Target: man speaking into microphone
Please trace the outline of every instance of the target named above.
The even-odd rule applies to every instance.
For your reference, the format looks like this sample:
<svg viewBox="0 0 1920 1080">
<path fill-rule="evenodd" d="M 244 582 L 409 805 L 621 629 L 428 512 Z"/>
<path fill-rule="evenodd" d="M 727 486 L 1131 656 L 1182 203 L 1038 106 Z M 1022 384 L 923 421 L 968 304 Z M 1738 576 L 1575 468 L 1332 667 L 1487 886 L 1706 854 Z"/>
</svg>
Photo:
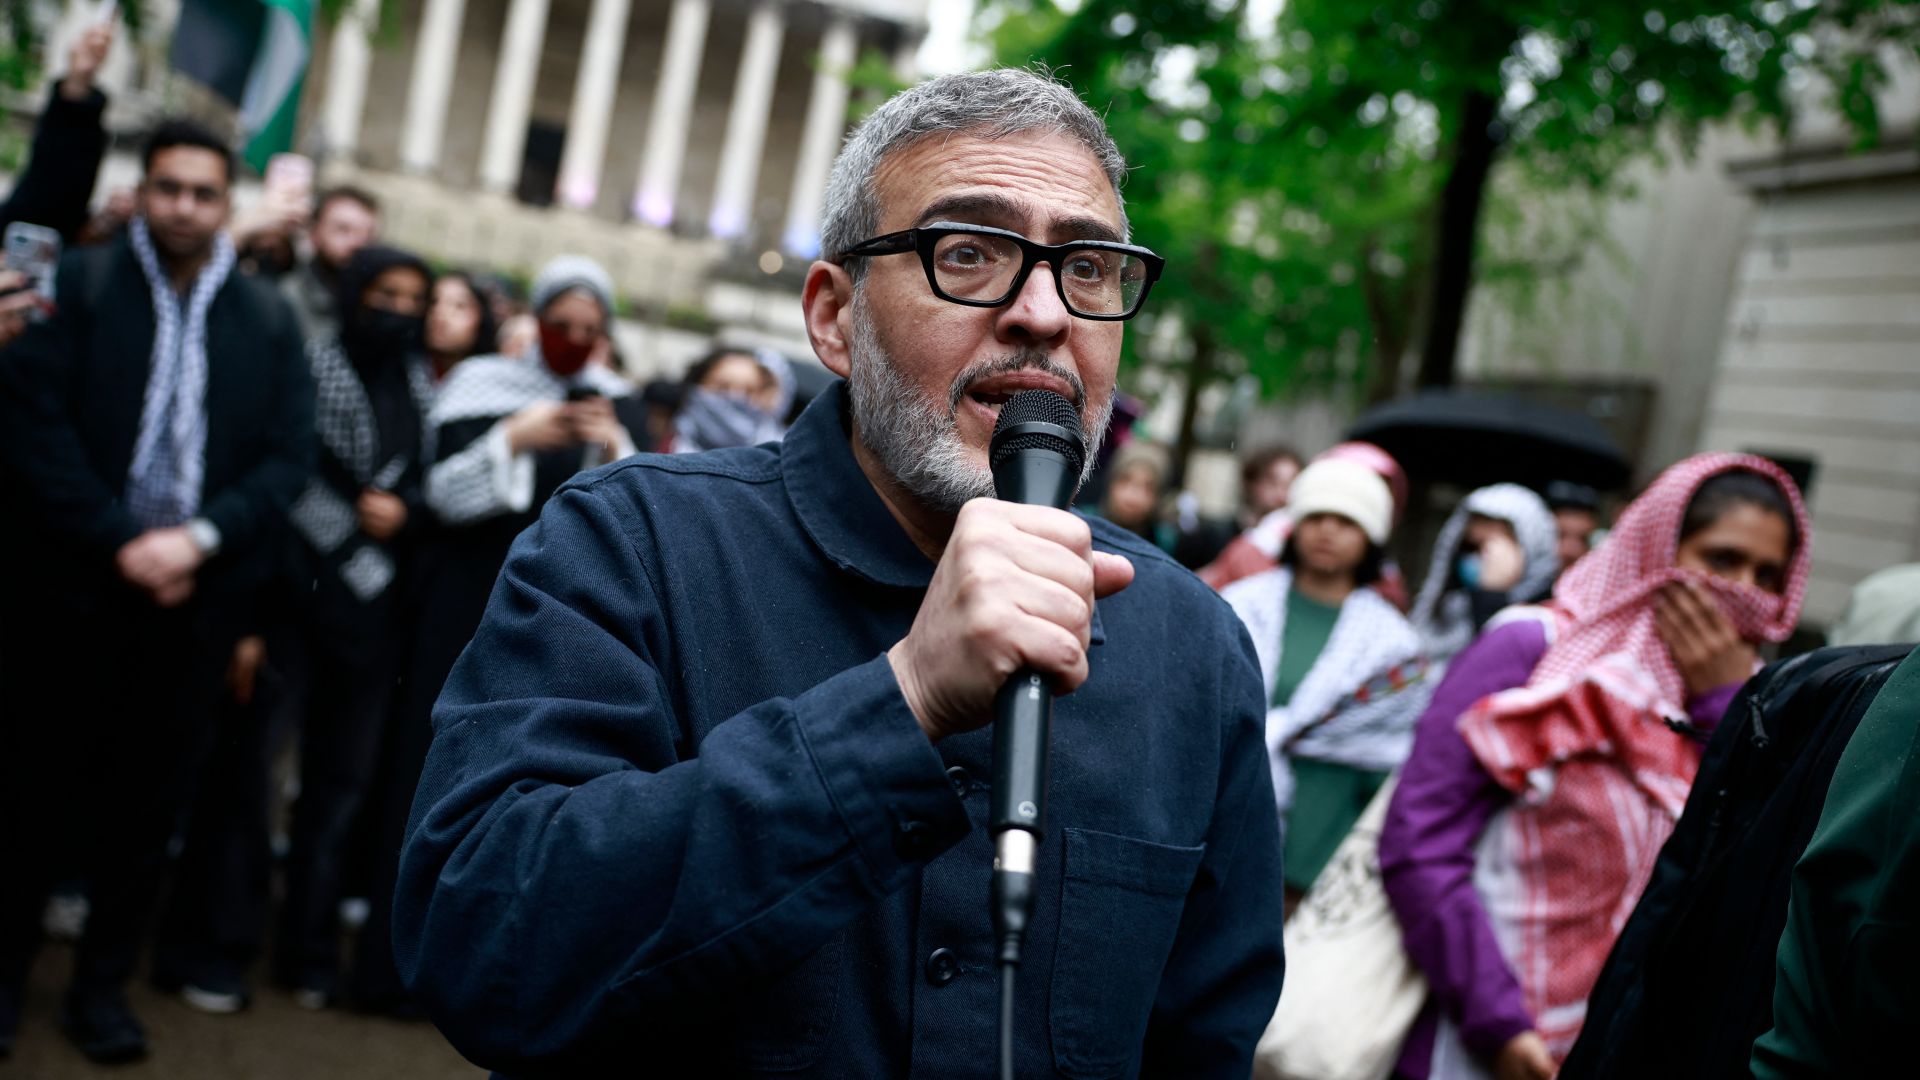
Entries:
<svg viewBox="0 0 1920 1080">
<path fill-rule="evenodd" d="M 987 454 L 1000 407 L 1035 388 L 1064 396 L 1090 448 L 1109 418 L 1125 320 L 1138 312 L 1162 264 L 1130 241 L 1119 188 L 1125 166 L 1099 118 L 1064 85 L 1022 70 L 944 76 L 894 97 L 857 128 L 834 165 L 825 199 L 821 260 L 809 267 L 803 303 L 813 349 L 844 381 L 814 401 L 779 446 L 627 459 L 570 482 L 514 546 L 481 625 L 443 691 L 402 865 L 394 932 L 401 971 L 441 1030 L 472 1060 L 513 1076 L 991 1077 L 997 1074 L 1000 951 L 988 905 L 995 846 L 988 832 L 996 694 L 1019 671 L 1036 673 L 1054 692 L 1045 809 L 1012 1008 L 1012 1055 L 1019 1077 L 1244 1077 L 1281 987 L 1281 873 L 1257 668 L 1239 619 L 1202 583 L 1124 531 L 1055 508 L 997 501 Z"/>
</svg>

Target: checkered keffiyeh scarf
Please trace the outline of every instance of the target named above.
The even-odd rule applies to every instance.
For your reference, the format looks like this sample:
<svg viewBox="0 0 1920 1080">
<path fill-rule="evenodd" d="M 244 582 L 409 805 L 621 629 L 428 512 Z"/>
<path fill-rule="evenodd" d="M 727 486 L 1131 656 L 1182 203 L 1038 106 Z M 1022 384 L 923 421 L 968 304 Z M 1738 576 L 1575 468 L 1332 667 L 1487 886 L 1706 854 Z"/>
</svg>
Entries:
<svg viewBox="0 0 1920 1080">
<path fill-rule="evenodd" d="M 1482 897 L 1537 1023 L 1557 1058 L 1564 1059 L 1584 1021 L 1586 1000 L 1615 939 L 1646 885 L 1656 857 L 1683 807 L 1700 759 L 1699 744 L 1672 726 L 1686 721 L 1686 683 L 1655 628 L 1655 600 L 1661 587 L 1686 577 L 1710 589 L 1728 618 L 1748 640 L 1782 642 L 1797 624 L 1810 565 L 1811 527 L 1795 484 L 1771 462 L 1745 455 L 1706 453 L 1672 466 L 1624 512 L 1606 542 L 1562 576 L 1548 610 L 1559 631 L 1525 686 L 1488 697 L 1462 715 L 1458 728 L 1475 756 L 1496 782 L 1519 797 L 1491 824 L 1481 855 L 1497 851 L 1506 865 L 1482 878 L 1503 885 Z M 1792 504 L 1799 539 L 1781 596 L 1674 567 L 1685 510 L 1702 484 L 1714 476 L 1739 469 L 1772 479 Z"/>
<path fill-rule="evenodd" d="M 1327 643 L 1288 701 L 1270 708 L 1266 720 L 1266 739 L 1277 807 L 1284 822 L 1290 809 L 1293 792 L 1290 758 L 1306 757 L 1369 771 L 1387 772 L 1399 766 L 1410 750 L 1417 713 L 1399 704 L 1423 680 L 1425 669 L 1418 638 L 1402 614 L 1371 589 L 1359 588 L 1344 600 Z M 1288 568 L 1280 567 L 1229 585 L 1221 594 L 1246 626 L 1261 667 L 1265 694 L 1273 698 L 1285 632 L 1287 599 L 1294 577 Z"/>
<path fill-rule="evenodd" d="M 129 241 L 150 288 L 155 320 L 155 332 L 138 436 L 126 486 L 126 500 L 134 519 L 147 528 L 179 525 L 199 510 L 203 479 L 207 425 L 205 394 L 207 385 L 206 316 L 212 300 L 226 281 L 235 261 L 233 243 L 223 232 L 216 237 L 211 258 L 198 274 L 182 304 L 159 260 L 143 217 L 136 217 L 128 225 Z"/>
<path fill-rule="evenodd" d="M 404 453 L 379 462 L 379 433 L 373 407 L 365 386 L 337 339 L 327 338 L 308 343 L 308 359 L 315 381 L 316 432 L 324 448 L 361 486 L 391 491 L 414 463 Z M 356 504 L 335 491 L 321 475 L 311 477 L 288 514 L 295 528 L 319 555 L 337 560 L 337 573 L 360 600 L 368 603 L 382 594 L 396 577 L 397 567 L 385 547 L 360 531 Z M 415 356 L 406 361 L 407 378 L 415 407 L 424 416 L 432 404 L 435 391 L 430 371 L 423 360 Z M 423 431 L 422 460 L 432 459 L 431 431 Z"/>
</svg>

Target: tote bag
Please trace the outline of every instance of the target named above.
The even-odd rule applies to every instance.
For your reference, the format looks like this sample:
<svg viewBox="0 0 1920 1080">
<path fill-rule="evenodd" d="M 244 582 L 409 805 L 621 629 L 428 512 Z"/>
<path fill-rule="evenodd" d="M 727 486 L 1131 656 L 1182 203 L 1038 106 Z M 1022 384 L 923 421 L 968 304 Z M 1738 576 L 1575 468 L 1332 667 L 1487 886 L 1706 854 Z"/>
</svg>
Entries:
<svg viewBox="0 0 1920 1080">
<path fill-rule="evenodd" d="M 1404 951 L 1400 926 L 1384 893 L 1378 859 L 1378 839 L 1396 779 L 1389 779 L 1375 796 L 1283 930 L 1287 968 L 1279 1005 L 1256 1050 L 1254 1077 L 1258 1080 L 1384 1080 L 1391 1075 L 1406 1036 L 1426 999 L 1427 985 Z"/>
</svg>

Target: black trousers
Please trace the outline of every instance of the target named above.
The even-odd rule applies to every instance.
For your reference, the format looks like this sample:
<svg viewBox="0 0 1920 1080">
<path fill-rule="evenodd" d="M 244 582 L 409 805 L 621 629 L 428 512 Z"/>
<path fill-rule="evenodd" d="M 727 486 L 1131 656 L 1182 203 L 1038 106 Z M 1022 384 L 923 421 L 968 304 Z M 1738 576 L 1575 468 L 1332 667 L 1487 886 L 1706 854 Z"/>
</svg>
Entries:
<svg viewBox="0 0 1920 1080">
<path fill-rule="evenodd" d="M 371 836 L 370 915 L 357 940 L 349 993 L 359 1004 L 381 1010 L 405 1004 L 408 996 L 397 972 L 392 945 L 392 905 L 397 886 L 398 864 L 415 793 L 432 740 L 431 709 L 443 682 L 436 669 L 422 672 L 416 663 L 402 679 L 380 753 L 379 770 L 364 812 Z"/>
<path fill-rule="evenodd" d="M 397 667 L 394 647 L 366 648 L 363 640 L 349 657 L 322 635 L 308 634 L 300 654 L 286 658 L 290 691 L 304 699 L 300 736 L 300 794 L 293 806 L 285 898 L 275 954 L 275 972 L 282 981 L 305 985 L 337 983 L 340 966 L 340 940 L 337 910 L 356 857 L 363 852 L 362 816 L 379 767 L 382 742 L 392 704 Z"/>
<path fill-rule="evenodd" d="M 284 684 L 272 665 L 274 644 L 270 640 L 267 666 L 257 675 L 254 699 L 243 704 L 224 694 L 215 710 L 215 733 L 155 939 L 153 966 L 155 981 L 164 984 L 210 983 L 242 978 L 264 945 L 270 905 L 272 861 L 270 845 L 271 763 L 283 735 Z"/>
<path fill-rule="evenodd" d="M 10 659 L 0 731 L 0 981 L 20 987 L 40 943 L 40 915 L 56 870 L 77 869 L 88 883 L 92 911 L 75 956 L 74 989 L 81 992 L 118 988 L 134 973 L 173 840 L 180 833 L 211 738 L 213 710 L 232 645 L 200 600 L 174 610 L 160 610 L 131 589 L 114 587 L 95 597 L 11 597 L 5 617 Z"/>
</svg>

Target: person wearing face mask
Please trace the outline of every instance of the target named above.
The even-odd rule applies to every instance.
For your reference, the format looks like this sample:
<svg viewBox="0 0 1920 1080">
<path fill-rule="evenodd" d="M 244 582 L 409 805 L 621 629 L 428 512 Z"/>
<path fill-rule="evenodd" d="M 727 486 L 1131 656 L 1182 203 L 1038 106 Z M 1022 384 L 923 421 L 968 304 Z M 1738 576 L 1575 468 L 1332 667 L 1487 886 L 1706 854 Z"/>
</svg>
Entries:
<svg viewBox="0 0 1920 1080">
<path fill-rule="evenodd" d="M 316 425 L 321 451 L 319 468 L 290 514 L 299 541 L 294 553 L 294 654 L 274 660 L 295 694 L 301 719 L 301 793 L 293 809 L 286 901 L 275 958 L 275 976 L 309 1007 L 324 1006 L 338 997 L 339 949 L 335 911 L 342 896 L 344 859 L 373 773 L 401 650 L 397 606 L 412 541 L 426 512 L 420 488 L 430 444 L 423 420 L 434 395 L 431 373 L 421 350 L 425 314 L 432 291 L 432 273 L 418 256 L 374 245 L 355 252 L 340 273 L 339 335 L 314 342 L 308 351 L 317 389 Z"/>
<path fill-rule="evenodd" d="M 1616 935 L 1632 910 L 1685 803 L 1707 741 L 1742 684 L 1759 668 L 1759 646 L 1784 641 L 1797 623 L 1811 560 L 1812 533 L 1800 494 L 1788 475 L 1768 461 L 1744 454 L 1701 454 L 1670 467 L 1622 514 L 1608 541 L 1562 575 L 1548 604 L 1505 611 L 1451 666 L 1422 717 L 1379 837 L 1381 877 L 1409 956 L 1427 978 L 1432 1000 L 1404 1046 L 1397 1072 L 1410 1080 L 1550 1080 L 1583 1027 L 1587 1000 Z"/>
<path fill-rule="evenodd" d="M 529 294 L 539 330 L 525 357 L 490 355 L 462 360 L 443 381 L 428 419 L 436 457 L 425 478 L 425 501 L 433 520 L 423 540 L 414 649 L 399 691 L 394 726 L 403 738 L 427 732 L 431 707 L 450 669 L 474 633 L 514 538 L 537 519 L 548 498 L 577 473 L 635 453 L 634 439 L 616 417 L 612 401 L 632 394 L 632 386 L 606 366 L 588 362 L 607 334 L 613 310 L 613 284 L 606 271 L 590 259 L 565 255 L 550 262 L 537 276 Z"/>
<path fill-rule="evenodd" d="M 689 368 L 683 382 L 686 389 L 685 399 L 676 418 L 672 452 L 686 453 L 778 442 L 784 434 L 782 397 L 791 401 L 791 389 L 783 390 L 779 374 L 758 352 L 719 346 Z"/>
<path fill-rule="evenodd" d="M 1560 569 L 1556 523 L 1545 502 L 1531 490 L 1515 484 L 1499 484 L 1478 489 L 1467 496 L 1444 524 L 1436 542 L 1429 571 L 1410 615 L 1436 674 L 1473 639 L 1492 616 L 1510 604 L 1534 602 L 1546 597 Z"/>
</svg>

